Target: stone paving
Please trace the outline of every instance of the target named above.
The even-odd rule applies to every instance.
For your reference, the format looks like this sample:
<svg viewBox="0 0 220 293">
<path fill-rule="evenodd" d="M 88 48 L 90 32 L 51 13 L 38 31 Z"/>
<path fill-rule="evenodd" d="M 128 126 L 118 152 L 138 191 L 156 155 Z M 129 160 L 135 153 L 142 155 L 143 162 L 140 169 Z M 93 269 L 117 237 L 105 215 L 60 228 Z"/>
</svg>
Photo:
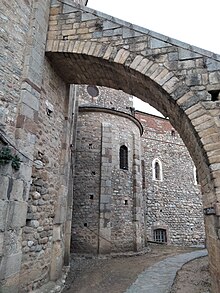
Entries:
<svg viewBox="0 0 220 293">
<path fill-rule="evenodd" d="M 169 293 L 171 289 L 173 283 L 177 272 L 184 264 L 196 258 L 206 256 L 207 254 L 207 250 L 200 250 L 192 252 L 178 255 L 173 257 L 169 257 L 166 259 L 157 263 L 143 272 L 143 273 L 139 275 L 136 281 L 127 289 L 125 293 Z"/>
</svg>

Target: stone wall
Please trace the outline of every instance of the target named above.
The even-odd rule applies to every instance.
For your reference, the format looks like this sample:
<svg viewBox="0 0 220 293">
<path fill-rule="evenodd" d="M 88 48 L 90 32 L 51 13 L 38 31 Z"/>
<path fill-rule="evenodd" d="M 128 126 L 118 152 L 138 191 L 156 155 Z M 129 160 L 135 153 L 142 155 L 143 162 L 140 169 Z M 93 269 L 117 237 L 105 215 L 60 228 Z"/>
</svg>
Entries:
<svg viewBox="0 0 220 293">
<path fill-rule="evenodd" d="M 54 73 L 49 62 L 45 59 L 39 114 L 39 121 L 36 134 L 36 145 L 34 153 L 34 158 L 35 164 L 33 168 L 31 189 L 28 200 L 28 210 L 26 222 L 22 237 L 23 256 L 22 261 L 22 269 L 20 278 L 22 286 L 21 291 L 26 293 L 25 289 L 32 290 L 37 288 L 49 280 L 52 274 L 54 279 L 60 277 L 63 265 L 64 245 L 64 224 L 66 219 L 67 193 L 67 178 L 68 170 L 65 165 L 67 148 L 66 133 L 67 129 L 66 120 L 68 117 L 68 89 L 64 82 Z M 52 271 L 56 268 L 56 274 Z M 55 251 L 53 246 L 56 246 Z"/>
<path fill-rule="evenodd" d="M 118 252 L 143 249 L 144 241 L 142 193 L 139 185 L 140 179 L 140 130 L 139 125 L 132 116 L 113 110 L 97 107 L 85 106 L 80 108 L 80 112 L 77 130 L 76 163 L 76 172 L 74 190 L 72 241 L 72 252 L 79 252 L 102 253 Z M 121 145 L 126 145 L 128 149 L 128 170 L 122 170 L 119 166 L 119 150 Z"/>
<path fill-rule="evenodd" d="M 72 138 L 74 131 L 73 118 L 77 112 L 74 100 L 74 88 L 69 89 L 54 70 L 55 66 L 65 79 L 68 71 L 61 68 L 70 69 L 69 82 L 87 82 L 89 74 L 91 83 L 101 80 L 102 84 L 125 89 L 131 93 L 144 98 L 148 89 L 154 89 L 149 93 L 152 103 L 167 113 L 175 112 L 172 119 L 179 122 L 179 128 L 190 143 L 189 146 L 199 165 L 205 164 L 208 156 L 212 165 L 213 184 L 207 177 L 210 173 L 208 168 L 200 172 L 203 180 L 203 192 L 209 195 L 206 199 L 206 207 L 213 206 L 216 202 L 215 194 L 210 191 L 214 183 L 219 186 L 218 156 L 209 154 L 217 149 L 219 137 L 216 109 L 218 101 L 210 101 L 211 97 L 206 91 L 219 90 L 219 57 L 199 50 L 193 53 L 191 46 L 180 47 L 182 43 L 172 40 L 172 45 L 158 35 L 145 36 L 146 31 L 132 28 L 123 23 L 115 24 L 111 18 L 104 20 L 103 16 L 95 16 L 94 12 L 89 11 L 80 13 L 83 22 L 79 23 L 78 10 L 67 5 L 63 6 L 64 16 L 61 15 L 60 1 L 52 1 L 48 38 L 48 48 L 57 47 L 61 51 L 80 49 L 76 54 L 80 59 L 72 59 L 71 65 L 67 54 L 63 54 L 67 60 L 55 57 L 53 66 L 45 58 L 45 51 L 50 5 L 50 0 L 11 0 L 2 2 L 0 16 L 2 24 L 0 35 L 1 40 L 0 71 L 2 83 L 0 90 L 0 147 L 9 146 L 14 156 L 18 155 L 22 162 L 18 171 L 9 164 L 0 167 L 0 188 L 1 192 L 0 205 L 0 292 L 29 292 L 50 280 L 56 280 L 60 277 L 63 264 L 68 264 L 68 260 L 72 209 L 72 182 L 67 179 L 73 175 L 70 145 L 74 154 L 74 144 Z M 143 203 L 140 182 L 140 140 L 128 131 L 130 137 L 128 144 L 132 151 L 132 168 L 125 177 L 117 173 L 112 174 L 114 149 L 110 144 L 111 140 L 118 143 L 119 139 L 125 141 L 126 132 L 136 126 L 124 129 L 122 124 L 123 133 L 115 131 L 109 123 L 102 121 L 101 163 L 100 174 L 111 174 L 115 184 L 109 182 L 108 176 L 100 176 L 100 195 L 99 248 L 102 253 L 110 250 L 111 238 L 121 248 L 131 228 L 131 216 L 129 203 L 133 205 L 133 247 L 136 251 L 143 247 Z M 216 261 L 218 240 L 215 233 L 219 228 L 213 215 L 207 221 L 212 272 L 217 272 L 213 267 Z M 125 189 L 112 203 L 109 195 L 118 181 L 126 187 L 127 181 L 132 184 L 133 198 L 125 195 Z M 112 221 L 121 229 L 118 210 L 124 214 L 128 224 L 125 231 L 119 229 L 111 234 L 110 223 L 111 212 L 114 207 L 118 208 Z M 88 53 L 89 49 L 90 54 L 100 58 L 100 63 L 89 60 L 86 66 L 80 53 Z M 168 97 L 152 83 L 151 79 L 178 101 L 177 108 L 170 103 Z M 86 41 L 81 45 L 80 40 L 90 38 L 90 33 L 98 41 L 96 45 Z M 149 78 L 143 79 L 128 68 L 132 63 L 131 68 L 146 74 Z M 102 30 L 111 34 L 104 45 Z M 192 124 L 184 117 L 184 124 L 182 119 L 183 109 L 192 120 Z M 115 35 L 114 40 L 111 38 L 118 28 L 123 33 L 123 37 Z M 204 108 L 194 104 L 202 100 L 206 103 Z M 80 43 L 75 48 L 75 43 L 69 45 L 68 38 Z M 108 66 L 102 66 L 102 59 L 109 60 Z M 88 75 L 82 75 L 78 68 L 88 71 Z M 194 137 L 194 132 L 200 133 L 201 141 Z M 187 85 L 194 87 L 193 92 L 188 93 Z M 53 44 L 53 36 L 59 36 L 58 42 Z M 120 68 L 113 70 L 114 64 L 120 62 Z M 71 17 L 65 14 L 72 9 L 73 13 Z M 202 144 L 208 146 L 201 152 L 200 148 Z M 186 80 L 180 78 L 180 83 L 177 76 L 187 76 Z M 68 20 L 71 24 L 71 30 L 66 27 Z M 145 52 L 155 58 L 147 59 Z M 129 71 L 120 73 L 122 67 Z M 138 51 L 143 53 L 143 57 L 138 56 Z M 160 66 L 166 62 L 168 67 Z M 199 95 L 197 86 L 201 87 Z M 206 137 L 207 133 L 214 136 Z M 185 60 L 190 56 L 191 60 Z"/>
<path fill-rule="evenodd" d="M 2 2 L 0 15 L 3 25 L 1 32 L 1 46 L 0 71 L 3 78 L 2 88 L 0 90 L 0 152 L 3 146 L 9 147 L 13 156 L 17 155 L 20 159 L 20 167 L 16 169 L 10 164 L 0 165 L 0 187 L 1 191 L 0 206 L 1 213 L 0 248 L 0 291 L 13 293 L 22 292 L 30 292 L 50 280 L 56 280 L 61 276 L 63 264 L 68 264 L 70 226 L 72 213 L 71 206 L 71 193 L 67 193 L 70 169 L 70 146 L 72 139 L 74 126 L 73 113 L 78 112 L 75 108 L 74 87 L 69 88 L 54 71 L 51 65 L 45 57 L 45 47 L 47 30 L 49 18 L 50 1 L 14 1 Z"/>
<path fill-rule="evenodd" d="M 123 118 L 120 116 L 133 112 L 132 104 L 132 97 L 122 92 L 102 87 L 93 87 L 89 89 L 85 86 L 78 86 L 80 109 L 80 115 L 77 128 L 76 167 L 74 202 L 72 251 L 96 253 L 100 251 L 100 228 L 99 224 L 100 212 L 100 201 L 102 194 L 102 171 L 107 181 L 109 179 L 109 196 L 111 203 L 111 209 L 108 214 L 108 222 L 111 226 L 111 232 L 105 232 L 103 237 L 108 239 L 110 246 L 105 252 L 114 251 L 132 250 L 132 213 L 134 209 L 133 180 L 136 172 L 130 168 L 128 172 L 122 172 L 118 167 L 119 140 L 129 141 L 129 149 L 132 149 L 132 142 L 131 131 L 133 127 L 127 116 Z M 145 199 L 141 207 L 142 213 L 145 209 L 145 220 L 146 230 L 143 224 L 141 231 L 145 230 L 147 240 L 154 241 L 154 229 L 165 229 L 167 234 L 167 242 L 178 245 L 195 245 L 204 244 L 204 229 L 202 203 L 200 188 L 195 179 L 195 167 L 189 154 L 179 135 L 167 119 L 162 118 L 136 111 L 135 116 L 142 124 L 144 131 L 142 138 L 135 134 L 136 140 L 141 141 L 142 155 L 139 151 L 139 172 L 140 177 L 138 182 L 141 186 L 139 192 L 144 194 Z M 109 139 L 108 151 L 112 156 L 112 162 L 102 170 L 102 139 Z M 160 159 L 162 166 L 163 180 L 152 180 L 152 163 L 154 159 Z M 103 129 L 109 132 L 109 138 L 103 138 Z M 96 94 L 92 96 L 88 93 Z"/>
<path fill-rule="evenodd" d="M 13 140 L 16 123 L 16 120 L 20 95 L 20 91 L 23 74 L 23 70 L 27 41 L 27 34 L 29 30 L 32 7 L 31 1 L 27 2 L 22 0 L 20 1 L 13 0 L 5 2 L 5 1 L 1 3 L 0 12 L 1 27 L 2 27 L 0 36 L 1 40 L 0 45 L 1 47 L 0 70 L 2 84 L 0 90 L 0 117 L 1 129 L 7 131 L 7 133 Z"/>
<path fill-rule="evenodd" d="M 203 210 L 201 194 L 199 186 L 196 182 L 194 165 L 186 148 L 178 134 L 169 122 L 169 120 L 140 112 L 136 112 L 136 116 L 140 121 L 144 128 L 144 133 L 142 137 L 142 154 L 145 165 L 144 169 L 146 184 L 146 230 L 148 240 L 154 240 L 153 233 L 155 229 L 166 229 L 168 242 L 177 245 L 193 245 L 204 244 L 205 235 L 204 228 Z M 152 163 L 154 159 L 159 159 L 162 167 L 162 180 L 155 180 L 152 175 L 153 169 Z"/>
<path fill-rule="evenodd" d="M 17 119 L 21 102 L 24 96 L 21 96 L 21 89 L 23 85 L 25 57 L 27 51 L 28 35 L 30 28 L 30 21 L 32 13 L 32 1 L 20 1 L 13 0 L 1 2 L 0 9 L 0 19 L 1 23 L 0 42 L 1 53 L 0 54 L 0 78 L 1 82 L 0 89 L 0 145 L 1 151 L 3 146 L 8 146 L 13 154 L 17 154 L 22 161 L 19 170 L 12 168 L 11 162 L 5 165 L 0 165 L 0 220 L 1 224 L 0 235 L 0 291 L 3 292 L 16 292 L 19 282 L 19 277 L 22 255 L 21 249 L 22 235 L 22 228 L 25 224 L 27 209 L 26 198 L 27 200 L 30 183 L 30 161 L 17 150 L 19 150 L 25 153 L 25 149 L 18 148 L 17 139 L 20 133 L 16 129 L 18 123 Z M 33 136 L 31 134 L 27 139 L 26 143 L 30 145 L 31 149 Z M 20 112 L 24 110 L 24 108 L 20 108 Z"/>
<path fill-rule="evenodd" d="M 128 114 L 134 114 L 133 101 L 133 97 L 130 95 L 126 94 L 122 91 L 120 90 L 116 90 L 105 87 L 99 87 L 92 85 L 84 86 L 82 85 L 78 87 L 78 90 L 79 104 L 83 106 L 94 106 L 106 108 L 119 111 L 124 112 Z"/>
</svg>

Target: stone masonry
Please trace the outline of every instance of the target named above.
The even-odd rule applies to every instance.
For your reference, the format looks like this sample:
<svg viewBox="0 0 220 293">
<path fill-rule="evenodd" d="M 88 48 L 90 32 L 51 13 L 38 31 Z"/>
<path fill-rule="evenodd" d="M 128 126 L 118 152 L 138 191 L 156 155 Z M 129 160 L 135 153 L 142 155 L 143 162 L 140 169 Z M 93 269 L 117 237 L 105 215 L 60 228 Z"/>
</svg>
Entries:
<svg viewBox="0 0 220 293">
<path fill-rule="evenodd" d="M 135 233 L 133 215 L 135 211 L 133 189 L 134 175 L 132 165 L 133 140 L 134 134 L 142 149 L 139 154 L 139 168 L 143 181 L 139 179 L 141 186 L 142 213 L 146 213 L 143 224 L 143 228 L 139 231 L 143 249 L 143 242 L 154 241 L 154 229 L 165 228 L 167 235 L 167 242 L 178 245 L 195 245 L 204 244 L 204 225 L 201 195 L 198 185 L 195 181 L 194 174 L 194 165 L 188 153 L 186 148 L 178 134 L 172 127 L 167 119 L 154 116 L 145 113 L 134 111 L 132 104 L 133 97 L 122 92 L 102 87 L 88 86 L 78 86 L 79 108 L 79 117 L 77 127 L 76 164 L 73 205 L 72 244 L 72 252 L 89 253 L 95 254 L 100 253 L 123 252 L 135 250 L 133 240 Z M 110 207 L 107 220 L 109 224 L 109 231 L 101 236 L 99 223 L 101 207 L 101 200 L 104 191 L 100 186 L 103 175 L 107 178 L 110 191 L 108 195 Z M 109 128 L 105 129 L 109 132 L 108 148 L 111 160 L 110 169 L 102 168 L 102 161 L 101 150 L 104 132 L 103 124 L 108 124 Z M 119 148 L 121 144 L 126 144 L 131 154 L 128 170 L 120 170 L 119 163 Z M 163 181 L 152 179 L 152 163 L 155 158 L 159 158 L 162 162 L 163 174 Z M 108 242 L 109 248 L 104 251 L 101 246 L 102 241 Z M 141 125 L 137 124 L 130 112 L 143 124 L 144 134 Z"/>
<path fill-rule="evenodd" d="M 74 110 L 74 90 L 67 85 L 54 71 L 50 63 L 45 57 L 45 45 L 49 17 L 50 1 L 4 1 L 1 6 L 1 20 L 4 26 L 1 32 L 1 76 L 3 77 L 1 85 L 0 118 L 1 127 L 0 135 L 1 147 L 6 146 L 10 148 L 12 153 L 20 158 L 21 162 L 19 170 L 15 169 L 9 163 L 0 166 L 1 179 L 0 184 L 1 195 L 0 202 L 1 207 L 0 256 L 0 292 L 29 292 L 39 287 L 50 280 L 57 280 L 62 274 L 62 268 L 68 255 L 69 248 L 68 239 L 68 223 L 71 228 L 71 204 L 69 205 L 70 213 L 67 209 L 68 194 L 68 181 L 70 170 L 70 140 L 72 140 L 72 130 L 74 122 L 72 118 Z"/>
<path fill-rule="evenodd" d="M 143 249 L 145 244 L 144 237 L 144 213 L 143 196 L 141 187 L 140 150 L 140 137 L 142 130 L 140 123 L 130 114 L 131 110 L 132 101 L 131 97 L 127 96 L 123 93 L 105 88 L 96 88 L 100 92 L 96 98 L 90 96 L 86 90 L 86 87 L 78 86 L 79 102 L 79 117 L 77 125 L 76 163 L 73 205 L 72 252 L 94 253 L 104 253 L 134 251 L 139 251 Z M 128 149 L 128 170 L 120 169 L 119 156 L 119 151 L 121 145 L 125 145 Z"/>
<path fill-rule="evenodd" d="M 138 97 L 155 107 L 168 118 L 182 138 L 196 166 L 202 193 L 203 205 L 206 209 L 205 222 L 206 234 L 212 278 L 213 293 L 220 292 L 220 270 L 219 266 L 220 252 L 220 221 L 220 206 L 219 202 L 220 174 L 219 122 L 220 112 L 219 102 L 220 82 L 220 56 L 120 20 L 85 7 L 86 1 L 31 0 L 3 0 L 0 6 L 0 19 L 1 23 L 0 38 L 1 51 L 0 56 L 0 141 L 1 153 L 6 150 L 11 153 L 8 163 L 1 159 L 0 174 L 1 206 L 0 253 L 0 290 L 4 293 L 31 292 L 45 283 L 58 280 L 62 274 L 62 268 L 69 263 L 72 214 L 73 186 L 77 113 L 77 89 L 73 84 L 84 84 L 104 86 L 116 89 Z M 136 176 L 133 181 L 136 185 L 133 191 L 136 212 L 134 225 L 136 249 L 141 248 L 142 240 L 138 236 L 141 229 L 141 213 L 139 160 L 138 153 L 140 146 L 137 140 L 133 140 L 133 150 L 135 154 L 133 171 Z M 108 198 L 108 180 L 103 176 L 101 187 L 106 191 L 107 198 L 102 196 L 102 205 L 100 225 L 101 231 L 105 236 L 109 233 L 108 220 L 110 213 Z M 103 144 L 102 151 L 103 163 L 108 172 L 112 167 L 107 144 Z M 101 125 L 103 133 L 111 132 L 109 123 Z M 13 167 L 12 158 L 18 160 L 19 156 L 21 166 Z M 102 138 L 110 141 L 111 133 Z"/>
<path fill-rule="evenodd" d="M 144 163 L 144 175 L 145 185 L 144 191 L 146 198 L 146 216 L 145 220 L 146 226 L 146 236 L 149 241 L 154 241 L 154 233 L 155 229 L 165 229 L 167 236 L 167 242 L 177 245 L 199 245 L 204 244 L 205 237 L 204 224 L 204 219 L 202 205 L 202 200 L 199 183 L 196 179 L 196 172 L 195 167 L 185 146 L 179 135 L 167 119 L 150 115 L 136 110 L 135 115 L 142 124 L 144 131 L 141 139 L 142 149 L 142 155 Z M 153 163 L 156 158 L 161 161 L 162 177 L 160 181 L 153 177 Z"/>
</svg>

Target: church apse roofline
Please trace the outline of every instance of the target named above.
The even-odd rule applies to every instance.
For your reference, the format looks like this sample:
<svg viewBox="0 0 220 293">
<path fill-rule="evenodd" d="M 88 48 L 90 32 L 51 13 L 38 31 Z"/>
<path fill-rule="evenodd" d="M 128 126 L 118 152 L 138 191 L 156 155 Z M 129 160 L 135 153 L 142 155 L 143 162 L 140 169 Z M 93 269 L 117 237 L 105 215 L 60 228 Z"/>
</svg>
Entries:
<svg viewBox="0 0 220 293">
<path fill-rule="evenodd" d="M 139 129 L 140 133 L 141 137 L 142 136 L 143 132 L 143 127 L 139 120 L 132 115 L 128 114 L 124 112 L 113 109 L 101 107 L 95 106 L 79 106 L 79 112 L 102 112 L 110 114 L 119 116 L 125 118 L 129 119 L 130 120 L 136 124 Z"/>
</svg>

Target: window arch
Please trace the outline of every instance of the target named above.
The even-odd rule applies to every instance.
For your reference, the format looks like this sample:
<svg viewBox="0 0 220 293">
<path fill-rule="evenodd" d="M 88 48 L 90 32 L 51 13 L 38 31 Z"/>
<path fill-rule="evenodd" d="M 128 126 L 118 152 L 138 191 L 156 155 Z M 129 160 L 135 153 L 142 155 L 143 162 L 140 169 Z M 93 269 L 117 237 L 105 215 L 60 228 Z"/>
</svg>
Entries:
<svg viewBox="0 0 220 293">
<path fill-rule="evenodd" d="M 127 170 L 128 170 L 128 148 L 124 145 L 123 144 L 120 148 L 119 154 L 120 160 L 120 169 Z"/>
<path fill-rule="evenodd" d="M 158 159 L 154 159 L 152 163 L 152 179 L 155 180 L 162 181 L 163 179 L 162 168 L 162 164 L 160 160 Z"/>
</svg>

